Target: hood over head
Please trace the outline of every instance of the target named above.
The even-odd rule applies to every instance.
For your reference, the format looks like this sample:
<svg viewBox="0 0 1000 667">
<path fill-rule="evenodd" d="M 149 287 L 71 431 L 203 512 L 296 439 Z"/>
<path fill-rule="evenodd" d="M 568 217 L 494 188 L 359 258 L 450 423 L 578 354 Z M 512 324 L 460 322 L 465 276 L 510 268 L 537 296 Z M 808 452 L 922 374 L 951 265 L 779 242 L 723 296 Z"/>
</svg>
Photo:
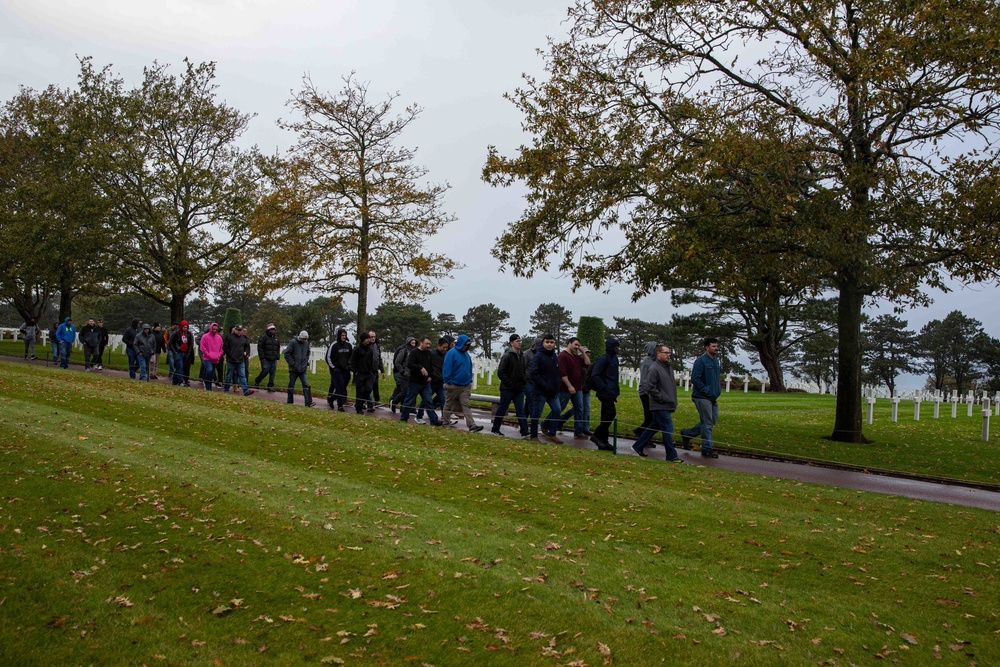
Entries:
<svg viewBox="0 0 1000 667">
<path fill-rule="evenodd" d="M 470 337 L 465 334 L 460 334 L 457 338 L 455 345 L 456 349 L 460 350 L 470 341 Z"/>
<path fill-rule="evenodd" d="M 134 318 L 131 323 L 132 328 L 138 328 L 138 327 L 140 323 L 140 319 L 136 318 Z"/>
<path fill-rule="evenodd" d="M 404 344 L 409 347 L 412 343 L 416 342 L 416 338 L 412 336 L 408 336 L 410 337 L 407 337 Z"/>
<path fill-rule="evenodd" d="M 644 349 L 646 356 L 655 359 L 657 343 L 652 341 L 645 343 Z"/>
<path fill-rule="evenodd" d="M 605 342 L 605 349 L 608 354 L 616 354 L 618 349 L 620 345 L 618 339 L 609 337 Z"/>
</svg>

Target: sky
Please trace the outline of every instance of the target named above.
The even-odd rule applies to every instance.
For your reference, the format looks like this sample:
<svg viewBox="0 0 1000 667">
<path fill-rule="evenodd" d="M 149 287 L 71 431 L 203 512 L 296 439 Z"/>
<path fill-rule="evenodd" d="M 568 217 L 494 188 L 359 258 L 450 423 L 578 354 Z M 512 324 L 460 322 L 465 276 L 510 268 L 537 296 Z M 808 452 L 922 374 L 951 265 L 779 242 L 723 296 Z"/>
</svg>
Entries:
<svg viewBox="0 0 1000 667">
<path fill-rule="evenodd" d="M 565 33 L 566 0 L 463 0 L 174 0 L 154 3 L 147 0 L 92 0 L 86 3 L 61 0 L 0 0 L 0 100 L 11 99 L 20 87 L 74 86 L 79 69 L 77 57 L 92 56 L 96 67 L 109 65 L 131 85 L 140 82 L 143 67 L 155 61 L 174 65 L 177 72 L 184 59 L 217 62 L 218 96 L 242 111 L 256 115 L 245 138 L 266 153 L 284 152 L 294 137 L 276 127 L 277 119 L 293 117 L 284 105 L 307 73 L 320 89 L 337 92 L 350 72 L 369 84 L 370 99 L 398 92 L 397 110 L 416 102 L 424 111 L 401 138 L 402 145 L 417 149 L 416 162 L 428 168 L 430 181 L 451 184 L 443 208 L 457 218 L 428 243 L 428 250 L 446 253 L 466 265 L 422 304 L 433 313 L 450 312 L 460 319 L 469 307 L 491 302 L 511 313 L 510 323 L 526 335 L 531 314 L 540 303 L 558 302 L 577 316 L 598 316 L 611 326 L 615 315 L 665 323 L 673 312 L 668 294 L 658 293 L 632 303 L 630 285 L 615 286 L 607 293 L 583 286 L 574 293 L 569 278 L 543 273 L 529 280 L 513 277 L 489 252 L 494 239 L 524 210 L 523 189 L 494 189 L 480 180 L 489 145 L 508 155 L 530 139 L 522 133 L 520 113 L 502 96 L 520 86 L 523 74 L 544 75 L 539 49 Z M 994 286 L 955 287 L 951 294 L 931 293 L 934 304 L 903 313 L 913 330 L 958 308 L 983 322 L 990 334 L 1000 338 L 1000 305 Z M 914 388 L 922 384 L 922 378 L 908 378 L 902 384 Z M 308 298 L 291 293 L 290 302 Z"/>
</svg>

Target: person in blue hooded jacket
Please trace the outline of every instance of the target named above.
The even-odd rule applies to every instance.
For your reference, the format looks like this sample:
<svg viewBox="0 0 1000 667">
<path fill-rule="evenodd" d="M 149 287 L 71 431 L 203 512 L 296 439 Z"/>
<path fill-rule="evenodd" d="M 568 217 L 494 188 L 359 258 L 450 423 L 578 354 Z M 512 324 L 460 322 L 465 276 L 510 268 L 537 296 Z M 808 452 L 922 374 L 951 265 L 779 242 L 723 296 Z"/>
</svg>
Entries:
<svg viewBox="0 0 1000 667">
<path fill-rule="evenodd" d="M 75 325 L 73 325 L 71 317 L 66 317 L 63 322 L 56 330 L 56 337 L 58 342 L 59 356 L 59 364 L 61 368 L 68 368 L 72 345 L 75 341 L 77 336 Z"/>
<path fill-rule="evenodd" d="M 447 352 L 443 361 L 442 374 L 446 396 L 445 404 L 442 416 L 441 424 L 449 427 L 452 412 L 463 412 L 469 432 L 477 432 L 483 430 L 482 426 L 476 424 L 471 414 L 470 398 L 473 375 L 471 357 L 469 350 L 471 343 L 469 336 L 462 334 L 457 337 L 455 346 Z"/>
<path fill-rule="evenodd" d="M 619 348 L 619 341 L 614 338 L 608 338 L 605 342 L 606 353 L 597 359 L 592 368 L 591 377 L 591 385 L 601 404 L 600 423 L 593 433 L 591 440 L 600 450 L 611 451 L 615 448 L 609 443 L 609 430 L 616 417 L 616 401 L 620 392 L 619 379 L 619 361 L 617 356 Z"/>
</svg>

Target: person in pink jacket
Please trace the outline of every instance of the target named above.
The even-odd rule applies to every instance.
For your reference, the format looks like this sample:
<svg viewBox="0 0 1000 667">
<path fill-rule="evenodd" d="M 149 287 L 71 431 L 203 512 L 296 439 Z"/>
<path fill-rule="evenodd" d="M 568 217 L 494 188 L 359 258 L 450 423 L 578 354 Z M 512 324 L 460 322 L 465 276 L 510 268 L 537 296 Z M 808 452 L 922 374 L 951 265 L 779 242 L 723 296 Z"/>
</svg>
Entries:
<svg viewBox="0 0 1000 667">
<path fill-rule="evenodd" d="M 201 338 L 199 342 L 199 349 L 202 361 L 201 366 L 201 379 L 204 381 L 205 389 L 211 391 L 214 377 L 214 368 L 220 361 L 223 355 L 223 339 L 219 333 L 219 328 L 216 322 L 212 322 L 208 331 Z"/>
</svg>

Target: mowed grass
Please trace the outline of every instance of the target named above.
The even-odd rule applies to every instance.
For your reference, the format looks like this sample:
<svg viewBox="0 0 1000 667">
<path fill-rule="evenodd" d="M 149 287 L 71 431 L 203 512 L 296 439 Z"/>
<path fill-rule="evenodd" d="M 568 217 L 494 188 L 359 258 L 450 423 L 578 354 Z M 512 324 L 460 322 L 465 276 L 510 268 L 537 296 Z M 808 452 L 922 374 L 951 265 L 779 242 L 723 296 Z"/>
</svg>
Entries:
<svg viewBox="0 0 1000 667">
<path fill-rule="evenodd" d="M 833 426 L 836 396 L 799 393 L 777 394 L 744 393 L 735 384 L 733 390 L 720 396 L 720 418 L 714 432 L 715 443 L 723 448 L 791 455 L 876 468 L 995 484 L 1000 484 L 1000 418 L 993 417 L 990 443 L 981 441 L 982 419 L 980 406 L 975 404 L 972 418 L 967 416 L 967 405 L 959 404 L 956 419 L 951 418 L 951 404 L 941 404 L 939 419 L 933 419 L 933 403 L 923 402 L 919 422 L 913 419 L 913 402 L 900 401 L 897 423 L 891 423 L 891 403 L 881 398 L 876 404 L 874 424 L 862 427 L 869 444 L 837 443 L 829 439 Z M 632 429 L 642 422 L 642 411 L 636 388 L 622 387 L 618 404 L 618 432 L 631 438 Z M 674 417 L 675 429 L 693 425 L 699 421 L 688 392 L 679 389 L 679 405 Z M 309 375 L 315 400 L 321 403 L 331 383 L 325 364 L 319 363 L 315 374 Z M 490 385 L 480 376 L 475 393 L 499 395 L 499 382 L 494 376 Z M 287 366 L 282 359 L 278 366 L 276 388 L 280 391 L 287 386 Z M 2 341 L 0 352 L 11 354 L 23 353 L 22 342 Z M 380 381 L 382 400 L 387 403 L 395 384 L 390 376 Z M 126 366 L 125 355 L 114 353 L 106 367 L 122 368 Z M 598 423 L 600 411 L 599 401 L 592 395 L 592 427 Z M 248 376 L 250 383 L 260 371 L 259 359 L 253 358 Z M 165 360 L 161 360 L 159 376 L 166 377 Z M 199 365 L 196 361 L 191 374 L 197 378 Z M 73 360 L 82 361 L 82 354 L 75 350 Z M 349 395 L 353 400 L 354 390 L 350 386 Z"/>
<path fill-rule="evenodd" d="M 0 664 L 366 664 L 419 665 L 856 664 L 888 659 L 904 664 L 1000 664 L 997 539 L 1000 523 L 996 513 L 563 447 L 489 437 L 238 397 L 13 363 L 0 363 Z"/>
</svg>

